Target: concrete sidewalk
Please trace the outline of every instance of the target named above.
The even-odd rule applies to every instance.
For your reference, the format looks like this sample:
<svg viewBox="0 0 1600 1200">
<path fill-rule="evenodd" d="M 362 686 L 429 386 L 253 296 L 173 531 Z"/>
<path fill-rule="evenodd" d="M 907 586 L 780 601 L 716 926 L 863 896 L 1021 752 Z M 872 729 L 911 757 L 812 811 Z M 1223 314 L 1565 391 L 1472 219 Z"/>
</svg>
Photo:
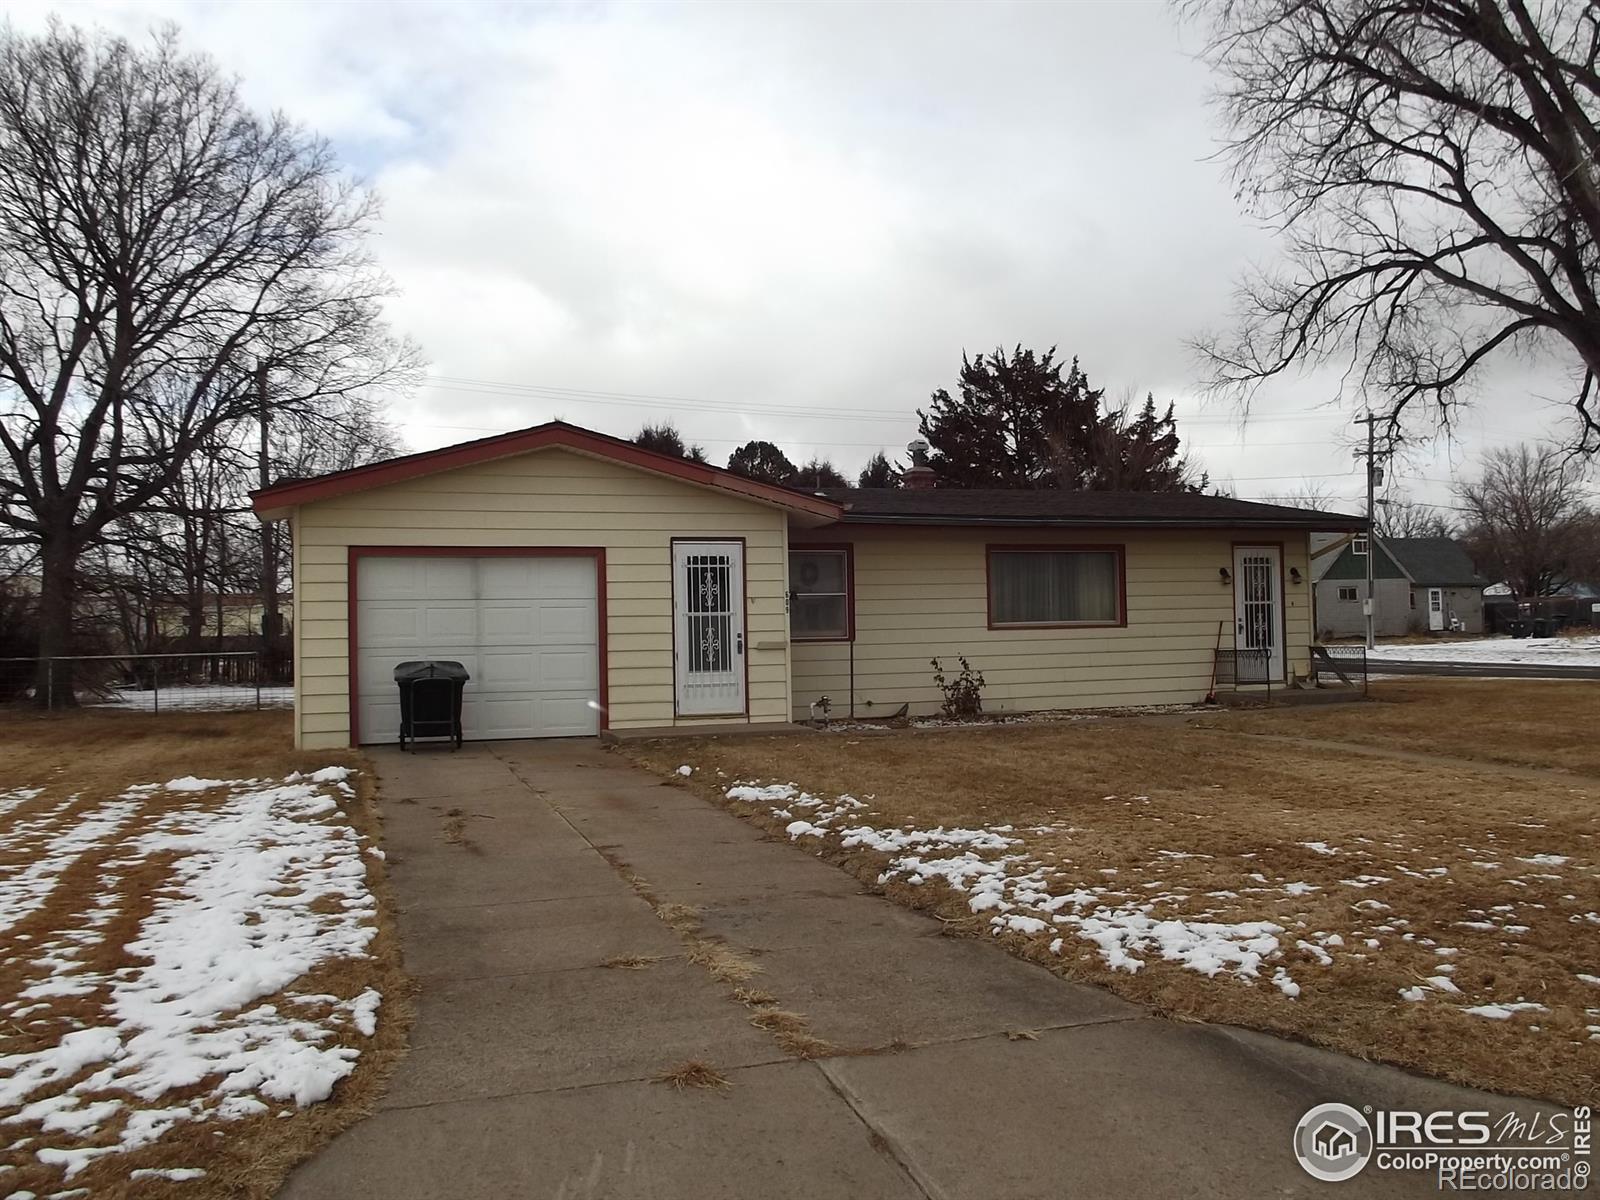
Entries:
<svg viewBox="0 0 1600 1200">
<path fill-rule="evenodd" d="M 1216 1197 L 1310 1195 L 1327 1187 L 1301 1172 L 1290 1151 L 1293 1125 L 1312 1104 L 1339 1099 L 1358 1106 L 1510 1109 L 1508 1102 L 1248 1031 L 1163 1021 L 1098 989 L 1071 984 L 984 941 L 942 937 L 939 923 L 862 892 L 854 879 L 588 742 L 519 742 L 406 755 L 377 750 L 386 838 L 409 969 L 422 984 L 411 1047 L 378 1111 L 292 1175 L 282 1195 L 290 1200 L 513 1197 L 804 1200 L 904 1198 Z M 641 893 L 641 876 L 655 902 L 698 906 L 703 930 L 759 964 L 757 985 L 845 1054 L 806 1062 L 789 1057 L 708 971 L 684 958 L 685 945 Z M 691 1058 L 714 1064 L 734 1085 L 728 1092 L 679 1091 L 651 1079 Z M 1433 1191 L 1431 1181 L 1368 1171 L 1339 1188 L 1340 1196 L 1414 1196 Z M 640 970 L 602 967 L 618 955 L 656 959 Z"/>
</svg>

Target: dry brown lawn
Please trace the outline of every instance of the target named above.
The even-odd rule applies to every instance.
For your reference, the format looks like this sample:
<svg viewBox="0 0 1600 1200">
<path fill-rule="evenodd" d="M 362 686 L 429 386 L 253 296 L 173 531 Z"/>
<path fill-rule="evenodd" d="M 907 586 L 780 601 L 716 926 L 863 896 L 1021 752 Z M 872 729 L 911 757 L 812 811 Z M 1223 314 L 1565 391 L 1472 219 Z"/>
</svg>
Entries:
<svg viewBox="0 0 1600 1200">
<path fill-rule="evenodd" d="M 1383 704 L 1186 718 L 1126 719 L 968 730 L 657 742 L 630 751 L 663 775 L 686 763 L 695 767 L 691 785 L 773 832 L 828 810 L 726 800 L 731 782 L 791 783 L 826 801 L 847 793 L 864 805 L 829 822 L 828 835 L 797 840 L 907 904 L 937 911 L 951 931 L 998 937 L 1013 951 L 1174 1016 L 1256 1027 L 1485 1088 L 1573 1103 L 1600 1100 L 1600 779 L 1556 769 L 1547 773 L 1492 765 L 1499 754 L 1527 766 L 1576 767 L 1595 704 L 1577 685 L 1512 683 L 1511 691 L 1456 680 L 1383 687 Z M 1016 913 L 1043 917 L 1050 927 L 1034 934 L 994 928 L 995 911 L 972 912 L 969 893 L 894 865 L 896 855 L 841 844 L 840 827 L 1000 829 L 1013 840 L 1011 876 L 1037 870 L 1038 891 L 1082 902 L 1043 911 L 1010 890 Z M 1251 922 L 1275 924 L 1278 948 L 1251 978 L 1225 969 L 1211 978 L 1144 946 L 1136 972 L 1114 968 L 1084 927 L 1053 912 L 1146 917 L 1196 928 Z M 1524 735 L 1489 737 L 1496 718 L 1480 708 L 1512 709 Z M 1385 758 L 1348 753 L 1344 739 L 1403 751 Z M 1489 1004 L 1528 1005 L 1499 1020 L 1464 1011 Z M 1280 967 L 1300 990 L 1294 999 L 1272 982 Z M 1455 757 L 1423 757 L 1430 746 Z"/>
<path fill-rule="evenodd" d="M 342 1044 L 360 1050 L 354 1071 L 337 1085 L 330 1100 L 302 1109 L 276 1102 L 267 1113 L 232 1121 L 203 1120 L 179 1124 L 150 1146 L 95 1159 L 71 1178 L 35 1159 L 36 1123 L 8 1123 L 0 1158 L 0 1195 L 22 1190 L 46 1195 L 83 1189 L 97 1200 L 272 1196 L 289 1169 L 367 1111 L 405 1044 L 410 1012 L 410 984 L 403 973 L 382 861 L 367 855 L 367 887 L 378 897 L 377 932 L 367 960 L 334 960 L 259 1003 L 282 1002 L 287 992 L 348 998 L 375 987 L 383 998 L 374 1036 L 334 1023 L 327 1045 Z M 13 834 L 0 858 L 0 875 L 23 868 L 47 839 L 70 829 L 101 802 L 120 796 L 132 785 L 189 775 L 225 779 L 272 779 L 333 765 L 354 767 L 355 798 L 341 800 L 347 825 L 378 841 L 372 774 L 355 752 L 295 753 L 286 712 L 152 715 L 108 712 L 47 716 L 7 711 L 0 746 L 0 792 L 27 787 L 45 789 L 0 818 L 0 835 Z M 52 978 L 52 966 L 34 948 L 70 943 L 97 904 L 117 912 L 95 945 L 72 964 L 105 975 L 143 962 L 128 948 L 161 891 L 171 883 L 172 854 L 155 853 L 129 864 L 126 843 L 178 805 L 194 806 L 197 794 L 151 791 L 117 835 L 81 853 L 61 875 L 42 906 L 0 937 L 0 1015 L 0 1029 L 0 1056 L 38 1052 L 74 1029 L 108 1025 L 106 989 L 50 999 L 44 1007 L 17 1004 L 20 992 Z M 131 1176 L 134 1170 L 202 1168 L 205 1177 L 185 1181 Z M 155 1105 L 179 1104 L 209 1091 L 215 1080 L 166 1092 Z M 93 1066 L 37 1094 L 56 1093 L 93 1071 Z M 91 1132 L 82 1145 L 111 1144 L 115 1136 Z M 52 1147 L 69 1144 L 58 1131 L 46 1139 Z"/>
<path fill-rule="evenodd" d="M 1371 684 L 1369 704 L 1230 712 L 1211 719 L 1220 726 L 1255 733 L 1346 741 L 1366 747 L 1423 752 L 1508 765 L 1569 770 L 1600 778 L 1600 681 L 1419 679 L 1377 681 Z"/>
</svg>

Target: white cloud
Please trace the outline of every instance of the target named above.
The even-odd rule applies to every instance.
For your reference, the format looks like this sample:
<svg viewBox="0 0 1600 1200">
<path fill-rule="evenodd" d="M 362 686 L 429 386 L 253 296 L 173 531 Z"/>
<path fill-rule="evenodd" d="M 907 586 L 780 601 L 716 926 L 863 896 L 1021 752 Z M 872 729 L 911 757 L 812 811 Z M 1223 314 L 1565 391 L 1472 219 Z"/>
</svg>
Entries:
<svg viewBox="0 0 1600 1200">
<path fill-rule="evenodd" d="M 1271 238 L 1241 217 L 1213 151 L 1205 69 L 1188 56 L 1165 5 L 699 5 L 695 6 L 231 5 L 150 2 L 75 5 L 68 15 L 133 33 L 169 18 L 240 77 L 252 104 L 280 107 L 326 134 L 386 199 L 376 251 L 403 291 L 390 310 L 397 325 L 420 341 L 440 376 L 690 398 L 743 413 L 661 404 L 718 458 L 747 436 L 771 436 L 798 457 L 821 451 L 852 467 L 880 445 L 894 451 L 914 434 L 911 412 L 937 386 L 953 386 L 961 352 L 1020 342 L 1079 355 L 1096 383 L 1175 398 L 1203 461 L 1247 496 L 1287 490 L 1301 474 L 1320 475 L 1349 501 L 1358 495 L 1346 412 L 1311 410 L 1334 395 L 1338 382 L 1316 377 L 1274 389 L 1240 443 L 1229 412 L 1199 407 L 1185 339 L 1222 318 L 1240 266 L 1271 255 Z M 625 435 L 654 410 L 644 404 L 506 396 L 432 386 L 399 407 L 411 443 L 420 447 L 559 415 Z M 1534 433 L 1545 421 L 1521 418 L 1528 379 L 1513 366 L 1463 446 Z M 1452 458 L 1447 450 L 1419 457 L 1417 494 L 1441 499 Z M 42 24 L 46 8 L 25 6 L 12 14 L 23 25 Z"/>
</svg>

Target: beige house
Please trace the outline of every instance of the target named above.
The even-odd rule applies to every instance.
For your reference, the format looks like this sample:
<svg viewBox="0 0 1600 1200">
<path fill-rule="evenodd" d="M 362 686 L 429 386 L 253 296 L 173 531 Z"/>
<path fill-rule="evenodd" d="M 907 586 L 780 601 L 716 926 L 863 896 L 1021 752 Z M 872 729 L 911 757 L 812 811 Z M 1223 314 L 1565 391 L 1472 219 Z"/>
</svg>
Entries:
<svg viewBox="0 0 1600 1200">
<path fill-rule="evenodd" d="M 1189 494 L 954 491 L 920 487 L 807 494 L 650 451 L 560 422 L 313 479 L 284 482 L 254 494 L 258 516 L 292 523 L 297 744 L 315 748 L 394 740 L 400 719 L 392 668 L 405 659 L 457 659 L 471 672 L 463 719 L 468 739 L 576 736 L 631 730 L 804 720 L 825 699 L 833 718 L 934 713 L 941 703 L 929 660 L 965 657 L 985 676 L 987 712 L 1199 701 L 1209 690 L 1217 647 L 1260 649 L 1279 683 L 1309 675 L 1311 620 L 1308 532 L 1361 526 L 1361 519 Z"/>
</svg>

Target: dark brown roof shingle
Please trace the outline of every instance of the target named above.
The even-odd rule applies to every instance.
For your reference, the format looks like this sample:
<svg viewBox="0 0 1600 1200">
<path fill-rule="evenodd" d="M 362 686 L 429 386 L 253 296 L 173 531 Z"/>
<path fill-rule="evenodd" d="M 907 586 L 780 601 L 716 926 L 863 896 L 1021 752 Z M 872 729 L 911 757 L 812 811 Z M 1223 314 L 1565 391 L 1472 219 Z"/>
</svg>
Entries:
<svg viewBox="0 0 1600 1200">
<path fill-rule="evenodd" d="M 846 507 L 844 521 L 947 525 L 1134 526 L 1272 528 L 1335 532 L 1366 528 L 1365 517 L 1321 512 L 1194 493 L 1108 492 L 1049 490 L 932 489 L 856 489 L 828 489 L 822 494 Z"/>
</svg>

